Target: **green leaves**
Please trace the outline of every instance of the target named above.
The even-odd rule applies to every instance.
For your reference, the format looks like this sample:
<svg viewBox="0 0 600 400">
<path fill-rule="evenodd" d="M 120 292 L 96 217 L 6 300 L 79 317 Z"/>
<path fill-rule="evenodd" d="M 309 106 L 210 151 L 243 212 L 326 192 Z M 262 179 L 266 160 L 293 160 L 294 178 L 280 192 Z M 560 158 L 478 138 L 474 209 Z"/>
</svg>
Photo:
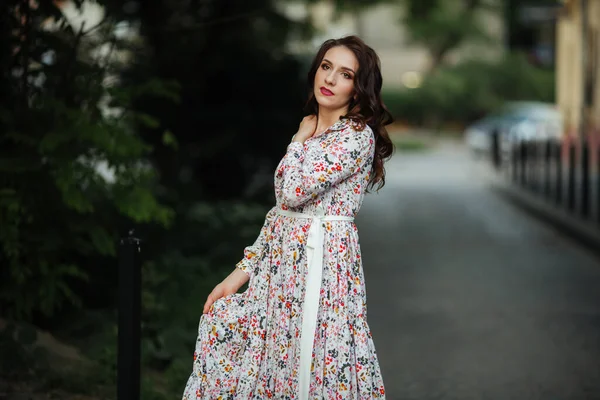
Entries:
<svg viewBox="0 0 600 400">
<path fill-rule="evenodd" d="M 92 243 L 95 249 L 99 254 L 111 256 L 116 256 L 116 237 L 108 231 L 102 227 L 94 226 L 89 229 L 89 235 Z"/>
<path fill-rule="evenodd" d="M 144 82 L 124 87 L 114 86 L 105 89 L 110 98 L 110 107 L 118 107 L 129 110 L 133 108 L 135 101 L 142 98 L 147 99 L 153 98 L 167 100 L 172 103 L 179 103 L 181 100 L 180 96 L 181 86 L 177 81 L 171 80 L 160 80 L 156 78 L 151 78 Z"/>
<path fill-rule="evenodd" d="M 395 92 L 384 92 L 384 100 L 394 115 L 399 119 L 413 124 L 434 127 L 430 124 L 439 122 L 468 123 L 497 108 L 507 101 L 526 100 L 552 102 L 554 98 L 554 73 L 531 66 L 523 55 L 512 54 L 497 62 L 489 62 L 478 60 L 467 61 L 452 67 L 441 68 L 427 77 L 420 88 Z"/>
<path fill-rule="evenodd" d="M 170 147 L 175 150 L 177 150 L 179 146 L 176 138 L 172 132 L 168 130 L 163 133 L 162 139 L 162 143 L 166 146 Z"/>
<path fill-rule="evenodd" d="M 21 157 L 7 157 L 0 159 L 0 173 L 9 173 L 11 174 L 22 173 L 39 169 L 41 165 L 39 161 L 27 156 Z"/>
<path fill-rule="evenodd" d="M 145 113 L 137 112 L 139 113 L 136 113 L 134 118 L 138 121 L 137 122 L 148 128 L 150 128 L 154 129 L 159 127 L 160 123 L 158 120 Z"/>
<path fill-rule="evenodd" d="M 41 262 L 39 270 L 40 275 L 39 286 L 36 291 L 41 312 L 47 316 L 51 316 L 56 309 L 67 299 L 72 304 L 78 306 L 82 303 L 66 283 L 66 278 L 76 278 L 82 280 L 87 280 L 88 276 L 78 265 L 70 264 L 49 265 L 47 262 Z"/>
<path fill-rule="evenodd" d="M 152 191 L 142 187 L 136 186 L 122 187 L 116 186 L 113 191 L 117 200 L 115 204 L 121 213 L 126 215 L 134 221 L 138 223 L 157 222 L 167 228 L 170 224 L 174 215 L 173 211 L 160 205 L 157 201 Z"/>
<path fill-rule="evenodd" d="M 444 63 L 446 55 L 466 43 L 472 44 L 479 43 L 493 43 L 493 37 L 488 30 L 484 13 L 488 13 L 488 18 L 494 14 L 499 15 L 498 1 L 472 0 L 454 0 L 450 1 L 434 0 L 401 0 L 406 11 L 400 21 L 406 28 L 413 42 L 424 47 L 429 51 L 431 59 L 430 71 L 434 70 Z"/>
<path fill-rule="evenodd" d="M 9 316 L 27 318 L 36 313 L 51 316 L 64 304 L 81 305 L 79 295 L 90 287 L 85 283 L 97 264 L 104 266 L 103 274 L 116 268 L 116 235 L 123 224 L 141 223 L 168 226 L 173 218 L 173 211 L 160 202 L 155 193 L 157 172 L 149 159 L 153 147 L 138 134 L 139 127 L 166 130 L 161 119 L 152 113 L 135 111 L 135 104 L 142 98 L 157 98 L 173 102 L 179 102 L 179 85 L 171 81 L 155 79 L 143 79 L 134 84 L 123 85 L 117 75 L 127 67 L 122 62 L 132 47 L 124 40 L 115 40 L 110 19 L 92 34 L 80 35 L 69 28 L 43 29 L 38 23 L 58 11 L 54 6 L 31 10 L 36 17 L 23 21 L 17 18 L 7 20 L 11 25 L 7 31 L 17 35 L 0 44 L 0 54 L 4 54 L 0 98 L 0 211 L 0 258 L 4 268 L 0 272 L 0 306 Z M 177 142 L 173 135 L 166 134 L 164 147 L 176 148 Z M 100 48 L 109 50 L 120 57 L 97 56 Z M 7 9 L 14 10 L 22 1 L 10 0 Z M 11 73 L 18 70 L 26 76 Z"/>
</svg>

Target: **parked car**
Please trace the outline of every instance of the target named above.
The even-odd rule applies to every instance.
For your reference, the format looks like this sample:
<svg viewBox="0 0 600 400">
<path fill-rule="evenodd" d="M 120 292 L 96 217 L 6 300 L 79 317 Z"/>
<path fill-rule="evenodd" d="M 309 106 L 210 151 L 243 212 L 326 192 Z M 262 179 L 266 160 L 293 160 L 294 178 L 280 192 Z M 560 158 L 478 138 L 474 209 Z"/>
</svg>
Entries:
<svg viewBox="0 0 600 400">
<path fill-rule="evenodd" d="M 544 140 L 550 138 L 561 140 L 563 132 L 563 118 L 554 104 L 538 102 L 510 102 L 497 112 L 485 117 L 469 126 L 465 131 L 464 135 L 466 143 L 473 153 L 477 155 L 489 155 L 493 152 L 493 148 L 496 144 L 500 153 L 506 152 L 513 143 L 521 141 Z"/>
</svg>

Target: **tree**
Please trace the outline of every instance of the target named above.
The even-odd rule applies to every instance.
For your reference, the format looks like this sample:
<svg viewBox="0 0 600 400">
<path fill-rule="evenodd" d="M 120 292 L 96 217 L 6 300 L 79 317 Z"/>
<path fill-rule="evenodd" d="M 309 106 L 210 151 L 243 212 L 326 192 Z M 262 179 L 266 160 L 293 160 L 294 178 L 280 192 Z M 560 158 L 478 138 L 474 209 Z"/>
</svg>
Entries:
<svg viewBox="0 0 600 400">
<path fill-rule="evenodd" d="M 396 0 L 334 0 L 333 3 L 338 16 L 343 13 L 347 13 L 351 14 L 355 22 L 356 30 L 356 34 L 360 37 L 364 37 L 364 24 L 361 17 L 364 12 L 369 9 L 380 4 L 388 3 L 393 4 Z"/>
<path fill-rule="evenodd" d="M 293 29 L 305 29 L 287 20 L 268 0 L 246 1 L 240 0 L 192 2 L 166 0 L 152 3 L 141 2 L 135 18 L 140 22 L 142 36 L 148 48 L 148 52 L 137 55 L 135 62 L 123 75 L 124 81 L 135 84 L 141 79 L 152 77 L 178 81 L 182 88 L 180 105 L 155 99 L 143 99 L 135 104 L 139 111 L 160 115 L 165 124 L 169 126 L 180 145 L 180 151 L 176 154 L 164 149 L 158 149 L 152 154 L 161 172 L 161 183 L 175 192 L 171 193 L 181 206 L 188 201 L 234 199 L 253 192 L 252 184 L 258 172 L 274 168 L 302 116 L 302 106 L 305 99 L 304 72 L 300 68 L 300 63 L 286 52 L 287 41 Z M 155 128 L 142 127 L 140 131 L 150 143 L 160 143 L 163 126 Z M 272 191 L 270 185 L 262 189 Z"/>
<path fill-rule="evenodd" d="M 444 63 L 447 55 L 452 51 L 467 41 L 487 41 L 491 40 L 478 14 L 482 11 L 490 11 L 497 12 L 501 9 L 497 1 L 491 0 L 401 0 L 400 4 L 405 9 L 401 22 L 407 29 L 413 42 L 423 46 L 429 51 L 431 62 L 428 68 L 430 72 L 435 70 Z"/>
<path fill-rule="evenodd" d="M 447 55 L 467 41 L 474 42 L 489 42 L 493 40 L 489 35 L 479 15 L 481 11 L 501 12 L 502 8 L 499 0 L 379 0 L 375 1 L 367 0 L 333 0 L 337 15 L 348 13 L 352 15 L 355 21 L 357 33 L 360 37 L 363 33 L 363 25 L 361 16 L 364 11 L 379 4 L 388 4 L 392 6 L 397 6 L 402 16 L 399 22 L 407 29 L 412 42 L 426 48 L 430 55 L 429 71 L 432 72 L 444 63 Z M 319 0 L 308 0 L 313 3 Z"/>
<path fill-rule="evenodd" d="M 158 123 L 151 115 L 132 111 L 132 105 L 139 96 L 175 97 L 174 90 L 162 82 L 150 80 L 125 88 L 116 81 L 111 87 L 105 83 L 120 65 L 111 55 L 123 48 L 124 43 L 114 35 L 114 20 L 108 15 L 95 27 L 69 25 L 53 2 L 37 2 L 29 0 L 9 0 L 2 5 L 2 37 L 9 38 L 0 44 L 2 78 L 0 96 L 0 246 L 0 306 L 8 316 L 28 318 L 51 315 L 64 303 L 80 304 L 79 294 L 90 291 L 110 298 L 110 292 L 96 286 L 116 273 L 114 257 L 118 235 L 132 223 L 156 223 L 167 226 L 172 218 L 172 211 L 159 202 L 154 193 L 156 169 L 146 160 L 151 148 L 132 128 L 138 123 L 154 126 Z"/>
<path fill-rule="evenodd" d="M 364 11 L 372 7 L 385 2 L 389 2 L 392 0 L 380 0 L 376 1 L 372 0 L 350 0 L 346 1 L 342 0 L 335 0 L 334 4 L 338 12 L 346 12 L 351 14 L 355 22 L 357 35 L 361 38 L 364 34 L 364 26 L 361 16 Z"/>
</svg>

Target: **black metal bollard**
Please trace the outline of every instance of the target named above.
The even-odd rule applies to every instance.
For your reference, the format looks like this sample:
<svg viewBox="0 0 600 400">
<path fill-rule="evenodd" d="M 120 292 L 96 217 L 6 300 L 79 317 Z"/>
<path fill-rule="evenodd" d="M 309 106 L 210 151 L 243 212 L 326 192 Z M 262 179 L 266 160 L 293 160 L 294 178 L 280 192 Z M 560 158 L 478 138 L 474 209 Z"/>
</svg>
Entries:
<svg viewBox="0 0 600 400">
<path fill-rule="evenodd" d="M 574 143 L 569 143 L 568 171 L 567 192 L 567 208 L 570 212 L 575 210 L 575 190 L 576 168 L 576 149 Z"/>
<path fill-rule="evenodd" d="M 555 151 L 554 155 L 556 164 L 555 173 L 556 174 L 555 179 L 555 200 L 557 205 L 561 205 L 563 198 L 563 171 L 562 148 L 562 142 L 558 140 L 555 144 Z"/>
<path fill-rule="evenodd" d="M 537 176 L 536 172 L 538 155 L 537 152 L 536 144 L 533 140 L 528 143 L 528 152 L 527 150 L 528 156 L 528 185 L 530 190 L 535 192 L 537 184 Z"/>
<path fill-rule="evenodd" d="M 595 145 L 597 146 L 596 155 L 596 173 L 595 177 L 596 181 L 596 198 L 597 216 L 597 220 L 599 225 L 600 223 L 600 142 Z"/>
<path fill-rule="evenodd" d="M 130 230 L 126 238 L 120 239 L 119 252 L 119 287 L 118 291 L 119 295 L 118 326 L 118 353 L 117 400 L 140 400 L 140 369 L 141 347 L 141 245 L 141 240 L 134 236 L 134 231 Z"/>
<path fill-rule="evenodd" d="M 533 191 L 538 192 L 541 186 L 540 168 L 541 151 L 539 143 L 536 141 L 532 141 L 531 145 L 533 154 L 532 164 L 532 180 L 533 184 L 532 187 Z"/>
<path fill-rule="evenodd" d="M 501 166 L 501 154 L 500 143 L 499 132 L 497 131 L 493 131 L 491 139 L 492 143 L 491 150 L 491 158 L 493 167 L 495 170 L 499 170 Z"/>
<path fill-rule="evenodd" d="M 532 177 L 533 177 L 532 171 L 533 159 L 535 155 L 533 149 L 531 145 L 531 142 L 526 142 L 526 152 L 527 156 L 526 167 L 526 188 L 531 189 L 533 185 L 533 181 Z"/>
<path fill-rule="evenodd" d="M 580 209 L 582 217 L 586 218 L 589 216 L 590 208 L 589 199 L 590 193 L 589 182 L 590 178 L 589 147 L 587 140 L 582 143 L 581 152 L 581 209 Z"/>
<path fill-rule="evenodd" d="M 512 143 L 511 148 L 511 159 L 512 179 L 514 184 L 518 183 L 518 177 L 519 155 L 519 147 L 518 143 Z"/>
<path fill-rule="evenodd" d="M 544 188 L 543 192 L 545 197 L 549 200 L 551 193 L 551 176 L 552 154 L 553 148 L 551 139 L 547 139 L 544 143 L 544 165 L 543 163 L 544 171 Z"/>
<path fill-rule="evenodd" d="M 527 146 L 525 142 L 521 140 L 520 145 L 520 160 L 519 158 L 520 164 L 520 182 L 523 187 L 525 187 L 527 182 Z"/>
</svg>

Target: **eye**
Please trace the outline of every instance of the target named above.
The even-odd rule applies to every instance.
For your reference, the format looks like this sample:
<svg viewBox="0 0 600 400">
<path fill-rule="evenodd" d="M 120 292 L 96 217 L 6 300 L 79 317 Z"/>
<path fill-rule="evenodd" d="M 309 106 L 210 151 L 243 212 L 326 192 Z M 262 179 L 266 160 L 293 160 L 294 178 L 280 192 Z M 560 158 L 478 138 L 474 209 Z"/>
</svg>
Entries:
<svg viewBox="0 0 600 400">
<path fill-rule="evenodd" d="M 330 69 L 329 65 L 325 64 L 323 64 L 321 65 L 322 69 L 326 70 Z"/>
<path fill-rule="evenodd" d="M 352 76 L 348 73 L 343 73 L 343 76 L 347 79 L 352 79 Z"/>
</svg>

